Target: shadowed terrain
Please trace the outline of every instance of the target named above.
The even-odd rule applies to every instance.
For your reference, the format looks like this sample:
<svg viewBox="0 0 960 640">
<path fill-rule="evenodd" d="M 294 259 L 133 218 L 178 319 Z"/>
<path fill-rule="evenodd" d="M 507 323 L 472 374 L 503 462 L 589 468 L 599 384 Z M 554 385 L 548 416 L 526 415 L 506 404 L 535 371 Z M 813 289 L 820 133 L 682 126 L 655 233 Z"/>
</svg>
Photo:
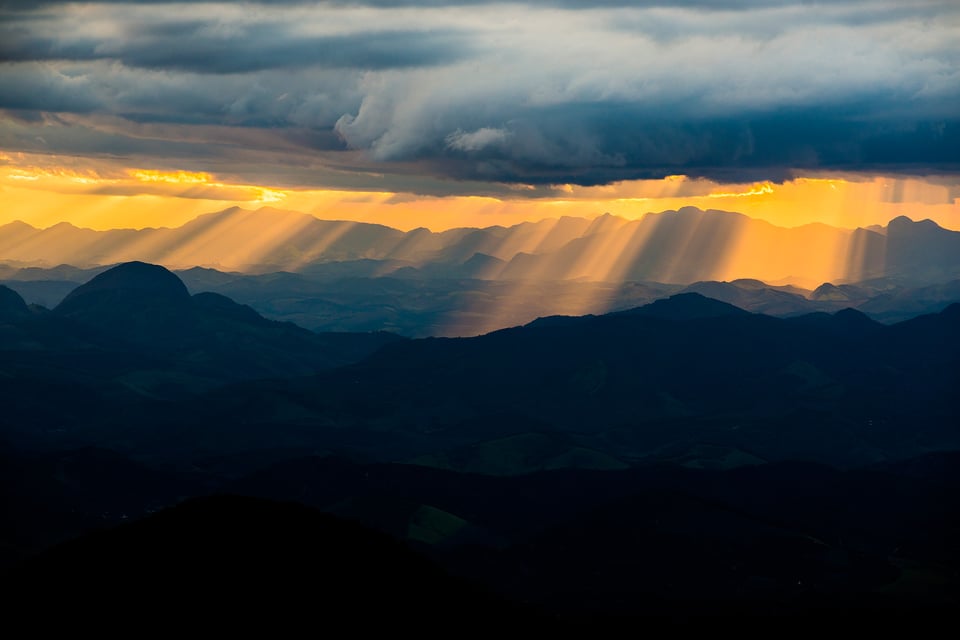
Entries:
<svg viewBox="0 0 960 640">
<path fill-rule="evenodd" d="M 178 602 L 189 609 L 205 593 L 217 593 L 208 610 L 258 602 L 267 610 L 322 599 L 338 614 L 372 607 L 420 621 L 429 595 L 453 616 L 479 616 L 477 605 L 496 619 L 601 624 L 625 616 L 665 614 L 679 618 L 722 613 L 804 614 L 877 622 L 889 614 L 938 617 L 957 602 L 960 523 L 956 454 L 959 449 L 960 306 L 886 326 L 853 309 L 780 318 L 754 313 L 691 290 L 623 311 L 598 316 L 553 316 L 474 338 L 405 340 L 386 334 L 320 334 L 268 319 L 220 294 L 190 294 L 180 278 L 160 266 L 131 262 L 100 273 L 70 293 L 53 311 L 28 306 L 13 290 L 0 289 L 0 329 L 2 392 L 0 562 L 19 591 L 69 602 L 83 576 L 96 570 L 105 585 L 84 593 L 94 599 L 154 593 L 176 575 L 192 576 Z M 321 575 L 329 577 L 308 590 L 276 585 L 282 576 Z M 300 503 L 330 514 L 243 498 L 189 499 L 221 493 Z M 749 283 L 731 284 L 744 296 L 794 294 Z"/>
</svg>

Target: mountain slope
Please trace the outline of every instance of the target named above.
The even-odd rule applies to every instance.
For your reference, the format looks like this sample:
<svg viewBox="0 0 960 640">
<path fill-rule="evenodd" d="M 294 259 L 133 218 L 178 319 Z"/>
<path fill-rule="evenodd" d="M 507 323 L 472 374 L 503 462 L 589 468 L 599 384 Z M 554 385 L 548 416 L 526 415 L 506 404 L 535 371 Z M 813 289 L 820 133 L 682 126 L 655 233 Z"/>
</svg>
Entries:
<svg viewBox="0 0 960 640">
<path fill-rule="evenodd" d="M 18 293 L 6 286 L 0 285 L 0 322 L 7 322 L 20 320 L 29 316 L 30 311 L 22 297 Z"/>
</svg>

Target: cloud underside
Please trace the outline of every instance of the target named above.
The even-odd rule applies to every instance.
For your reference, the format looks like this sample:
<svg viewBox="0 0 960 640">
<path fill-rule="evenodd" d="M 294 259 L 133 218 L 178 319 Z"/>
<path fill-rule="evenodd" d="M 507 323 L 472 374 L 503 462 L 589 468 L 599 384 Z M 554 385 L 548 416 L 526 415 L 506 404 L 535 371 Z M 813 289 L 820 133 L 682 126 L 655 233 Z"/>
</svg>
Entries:
<svg viewBox="0 0 960 640">
<path fill-rule="evenodd" d="M 680 174 L 723 180 L 781 180 L 808 170 L 878 171 L 923 174 L 956 173 L 960 166 L 960 7 L 956 3 L 861 1 L 826 3 L 775 2 L 557 2 L 273 2 L 248 4 L 121 2 L 86 5 L 52 2 L 4 2 L 0 33 L 0 149 L 37 153 L 136 158 L 140 164 L 206 168 L 213 166 L 250 184 L 272 177 L 275 183 L 443 191 L 449 178 L 481 184 L 590 184 Z"/>
</svg>

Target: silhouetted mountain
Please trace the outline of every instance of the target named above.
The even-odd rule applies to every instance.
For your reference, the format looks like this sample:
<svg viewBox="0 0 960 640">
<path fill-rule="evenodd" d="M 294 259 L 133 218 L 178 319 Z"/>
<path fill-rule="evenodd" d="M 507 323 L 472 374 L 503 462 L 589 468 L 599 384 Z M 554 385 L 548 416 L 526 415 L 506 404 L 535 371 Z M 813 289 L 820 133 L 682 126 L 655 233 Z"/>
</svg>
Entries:
<svg viewBox="0 0 960 640">
<path fill-rule="evenodd" d="M 675 321 L 696 320 L 735 315 L 750 315 L 746 311 L 730 304 L 706 297 L 698 293 L 687 292 L 656 300 L 646 305 L 608 314 L 612 316 L 641 316 Z M 538 319 L 525 326 L 535 328 L 565 326 L 586 323 L 594 320 L 598 317 L 593 315 L 580 317 L 555 316 Z"/>
<path fill-rule="evenodd" d="M 118 343 L 154 353 L 210 362 L 210 366 L 230 377 L 250 377 L 306 373 L 358 359 L 391 339 L 387 335 L 347 336 L 341 341 L 334 335 L 318 335 L 291 324 L 267 320 L 248 307 L 215 293 L 200 293 L 191 297 L 182 281 L 163 267 L 135 262 L 121 265 L 100 274 L 74 291 L 54 310 L 56 315 L 83 325 L 109 343 Z"/>
<path fill-rule="evenodd" d="M 171 342 L 187 337 L 195 326 L 194 311 L 190 296 L 182 281 L 163 267 L 137 262 L 130 262 L 116 267 L 100 274 L 68 295 L 54 310 L 58 315 L 101 330 L 110 335 L 136 342 L 147 342 L 159 349 L 167 349 Z"/>
<path fill-rule="evenodd" d="M 730 304 L 706 297 L 698 293 L 691 292 L 674 295 L 668 298 L 655 301 L 648 305 L 619 313 L 626 315 L 646 316 L 673 320 L 688 320 L 712 318 L 735 315 L 747 315 L 746 311 Z"/>
<path fill-rule="evenodd" d="M 886 262 L 884 275 L 896 275 L 915 281 L 937 282 L 955 278 L 957 269 L 960 265 L 960 232 L 944 230 L 931 220 L 925 220 L 914 222 L 903 215 L 890 221 L 886 230 Z"/>
<path fill-rule="evenodd" d="M 79 287 L 64 300 L 64 312 L 68 311 L 70 305 L 87 296 L 105 293 L 113 297 L 136 297 L 135 303 L 154 298 L 159 298 L 165 302 L 186 300 L 189 294 L 182 281 L 164 267 L 140 262 L 130 262 L 105 271 Z"/>
<path fill-rule="evenodd" d="M 0 402 L 5 406 L 6 418 L 0 425 L 0 436 L 42 447 L 49 437 L 78 446 L 90 444 L 89 432 L 110 428 L 125 431 L 154 409 L 153 404 L 197 393 L 237 380 L 304 375 L 356 361 L 399 337 L 385 333 L 349 334 L 316 334 L 289 323 L 266 320 L 250 309 L 216 294 L 189 295 L 179 278 L 162 268 L 135 262 L 102 273 L 78 289 L 53 312 L 22 315 L 22 305 L 17 319 L 0 323 L 0 348 L 4 353 L 0 374 L 7 382 L 0 386 Z"/>
</svg>

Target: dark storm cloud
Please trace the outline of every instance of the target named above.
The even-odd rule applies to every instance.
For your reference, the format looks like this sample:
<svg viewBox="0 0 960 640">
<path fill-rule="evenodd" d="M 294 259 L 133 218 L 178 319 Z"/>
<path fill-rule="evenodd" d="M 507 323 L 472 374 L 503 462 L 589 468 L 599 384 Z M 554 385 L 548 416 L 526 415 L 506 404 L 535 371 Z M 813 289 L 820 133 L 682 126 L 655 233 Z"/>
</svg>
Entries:
<svg viewBox="0 0 960 640">
<path fill-rule="evenodd" d="M 466 35 L 452 32 L 377 31 L 354 34 L 307 37 L 291 36 L 287 25 L 269 24 L 243 29 L 224 36 L 215 37 L 208 34 L 214 25 L 205 20 L 148 25 L 131 29 L 120 42 L 107 42 L 81 35 L 75 39 L 60 34 L 56 37 L 36 37 L 24 32 L 18 25 L 0 26 L 0 62 L 117 60 L 127 67 L 177 70 L 201 73 L 236 73 L 275 69 L 296 69 L 313 66 L 348 68 L 378 69 L 446 64 L 468 55 L 469 46 Z"/>
<path fill-rule="evenodd" d="M 750 1 L 628 2 L 475 2 L 385 1 L 305 3 L 209 3 L 118 2 L 110 4 L 8 3 L 0 33 L 0 107 L 17 115 L 0 119 L 0 148 L 38 148 L 73 153 L 163 155 L 186 164 L 206 158 L 237 162 L 234 173 L 252 175 L 263 167 L 246 159 L 290 146 L 283 175 L 336 177 L 337 183 L 426 184 L 436 190 L 436 178 L 540 185 L 565 182 L 589 184 L 681 173 L 718 179 L 784 179 L 802 170 L 891 171 L 910 173 L 960 172 L 960 3 L 849 0 L 845 2 Z M 77 116 L 44 121 L 47 112 Z"/>
</svg>

